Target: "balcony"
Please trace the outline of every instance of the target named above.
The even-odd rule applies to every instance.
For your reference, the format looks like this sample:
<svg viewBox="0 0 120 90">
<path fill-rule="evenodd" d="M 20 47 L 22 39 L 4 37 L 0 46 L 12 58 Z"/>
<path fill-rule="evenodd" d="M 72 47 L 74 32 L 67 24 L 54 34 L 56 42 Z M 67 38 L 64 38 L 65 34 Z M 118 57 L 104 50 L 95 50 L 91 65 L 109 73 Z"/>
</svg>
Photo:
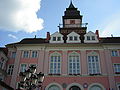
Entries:
<svg viewBox="0 0 120 90">
<path fill-rule="evenodd" d="M 59 24 L 59 26 L 57 27 L 62 28 L 82 28 L 87 27 L 88 23 L 84 23 L 80 24 Z"/>
</svg>

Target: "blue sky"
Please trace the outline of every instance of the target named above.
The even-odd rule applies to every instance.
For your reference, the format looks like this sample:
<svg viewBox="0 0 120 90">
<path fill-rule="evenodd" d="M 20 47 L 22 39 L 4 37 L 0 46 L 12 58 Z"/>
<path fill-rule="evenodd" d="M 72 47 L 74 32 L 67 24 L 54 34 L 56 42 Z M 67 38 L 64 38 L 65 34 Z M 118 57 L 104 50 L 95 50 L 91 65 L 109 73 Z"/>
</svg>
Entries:
<svg viewBox="0 0 120 90">
<path fill-rule="evenodd" d="M 37 38 L 45 38 L 46 36 L 46 32 L 48 32 L 48 30 L 51 34 L 57 31 L 58 31 L 58 24 L 62 22 L 62 17 L 64 14 L 65 9 L 69 6 L 70 2 L 70 0 L 0 0 L 0 12 L 2 12 L 0 15 L 0 47 L 1 47 L 7 44 L 17 42 L 24 38 L 33 38 L 36 34 L 37 36 Z M 107 37 L 111 36 L 112 33 L 114 37 L 120 36 L 120 24 L 119 26 L 120 20 L 120 0 L 73 0 L 73 2 L 74 6 L 78 8 L 80 11 L 81 15 L 83 15 L 83 23 L 88 23 L 88 27 L 87 31 L 91 31 L 95 32 L 98 28 L 101 37 Z"/>
</svg>

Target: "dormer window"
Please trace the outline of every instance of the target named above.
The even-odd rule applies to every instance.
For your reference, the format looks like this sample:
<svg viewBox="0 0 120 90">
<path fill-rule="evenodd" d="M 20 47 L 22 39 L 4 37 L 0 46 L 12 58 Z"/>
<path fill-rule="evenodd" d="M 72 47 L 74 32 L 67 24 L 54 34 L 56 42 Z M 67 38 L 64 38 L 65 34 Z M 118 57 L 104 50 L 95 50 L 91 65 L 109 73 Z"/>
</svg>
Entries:
<svg viewBox="0 0 120 90">
<path fill-rule="evenodd" d="M 49 37 L 51 37 L 50 42 L 51 43 L 64 43 L 63 36 L 61 33 L 57 32 L 56 32 Z"/>
<path fill-rule="evenodd" d="M 53 41 L 56 41 L 56 37 L 53 37 Z"/>
<path fill-rule="evenodd" d="M 57 41 L 61 41 L 61 37 L 57 37 Z"/>
<path fill-rule="evenodd" d="M 74 36 L 74 40 L 77 41 L 78 40 L 77 36 Z"/>
<path fill-rule="evenodd" d="M 95 36 L 92 36 L 92 40 L 95 40 Z"/>
<path fill-rule="evenodd" d="M 74 32 L 72 32 L 66 36 L 69 37 L 67 39 L 67 43 L 81 43 L 81 41 L 79 37 L 80 37 L 80 35 L 73 31 Z"/>
<path fill-rule="evenodd" d="M 73 39 L 73 37 L 71 36 L 69 36 L 69 40 L 72 41 Z"/>
<path fill-rule="evenodd" d="M 90 31 L 84 35 L 85 39 L 84 38 L 84 43 L 98 43 L 99 42 L 96 34 Z"/>
<path fill-rule="evenodd" d="M 87 36 L 87 40 L 90 40 L 90 36 Z"/>
</svg>

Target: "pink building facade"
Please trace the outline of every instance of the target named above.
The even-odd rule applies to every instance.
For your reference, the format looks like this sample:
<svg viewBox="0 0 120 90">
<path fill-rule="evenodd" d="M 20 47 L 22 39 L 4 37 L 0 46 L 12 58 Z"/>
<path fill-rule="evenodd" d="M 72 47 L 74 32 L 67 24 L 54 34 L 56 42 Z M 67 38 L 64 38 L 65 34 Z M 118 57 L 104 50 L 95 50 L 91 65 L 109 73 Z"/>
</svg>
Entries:
<svg viewBox="0 0 120 90">
<path fill-rule="evenodd" d="M 5 82 L 9 85 L 15 89 L 17 88 L 17 82 L 18 84 L 20 80 L 19 78 L 19 74 L 20 72 L 24 72 L 30 65 L 36 65 L 37 69 L 37 72 L 42 72 L 45 74 L 45 78 L 43 83 L 42 84 L 42 90 L 120 90 L 120 37 L 107 37 L 105 38 L 99 37 L 99 33 L 97 29 L 95 33 L 91 31 L 87 32 L 87 26 L 86 28 L 87 23 L 83 24 L 82 21 L 82 15 L 80 15 L 80 11 L 75 8 L 71 1 L 70 7 L 66 8 L 63 18 L 63 25 L 59 27 L 59 32 L 56 32 L 50 35 L 49 31 L 48 33 L 47 31 L 47 37 L 45 38 L 26 38 L 17 43 L 10 44 L 6 45 L 8 49 L 7 73 L 8 73 L 7 77 L 5 78 Z"/>
</svg>

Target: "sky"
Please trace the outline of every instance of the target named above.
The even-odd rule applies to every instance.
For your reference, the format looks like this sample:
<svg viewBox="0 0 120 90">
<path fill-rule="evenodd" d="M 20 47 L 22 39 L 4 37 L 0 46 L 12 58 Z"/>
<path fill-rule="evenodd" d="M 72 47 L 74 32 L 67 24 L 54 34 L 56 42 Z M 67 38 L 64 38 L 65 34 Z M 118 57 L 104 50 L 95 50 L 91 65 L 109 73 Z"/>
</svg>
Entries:
<svg viewBox="0 0 120 90">
<path fill-rule="evenodd" d="M 71 0 L 0 0 L 0 47 L 4 47 L 7 44 L 18 42 L 24 38 L 34 38 L 36 34 L 37 38 L 45 38 L 47 32 L 51 32 L 49 33 L 52 34 L 57 31 L 59 30 L 57 26 L 60 24 L 58 23 L 62 23 L 62 17 L 64 14 L 65 9 L 70 5 L 70 2 Z M 114 37 L 120 37 L 120 4 L 120 0 L 72 0 L 73 3 L 76 8 L 78 8 L 79 11 L 80 9 L 80 14 L 83 15 L 83 23 L 88 23 L 87 29 L 87 33 L 88 31 L 92 31 L 94 32 L 97 30 L 99 30 L 100 37 L 111 37 L 111 33 L 113 36 Z"/>
</svg>

